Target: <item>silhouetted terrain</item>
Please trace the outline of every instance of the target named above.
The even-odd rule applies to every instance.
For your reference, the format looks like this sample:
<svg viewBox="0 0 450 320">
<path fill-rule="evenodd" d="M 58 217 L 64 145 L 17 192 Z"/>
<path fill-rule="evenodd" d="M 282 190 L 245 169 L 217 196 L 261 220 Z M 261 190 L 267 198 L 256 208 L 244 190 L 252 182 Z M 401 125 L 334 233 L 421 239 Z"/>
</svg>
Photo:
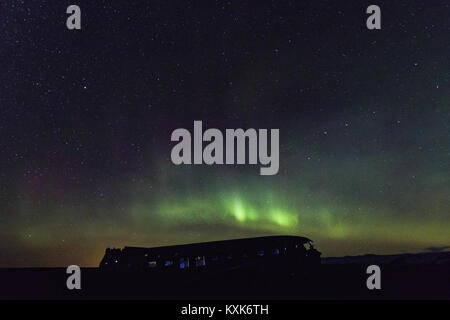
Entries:
<svg viewBox="0 0 450 320">
<path fill-rule="evenodd" d="M 70 291 L 66 288 L 67 275 L 65 268 L 0 269 L 0 298 L 5 299 L 183 299 L 450 299 L 450 252 L 432 253 L 393 255 L 369 255 L 353 257 L 327 258 L 322 259 L 322 265 L 311 273 L 305 274 L 285 274 L 282 269 L 259 270 L 239 268 L 218 272 L 203 271 L 184 273 L 174 270 L 165 272 L 127 273 L 102 272 L 96 268 L 82 268 L 82 289 Z M 381 269 L 381 290 L 368 290 L 366 286 L 366 267 L 371 264 L 378 264 Z"/>
<path fill-rule="evenodd" d="M 333 257 L 327 258 L 322 258 L 322 264 L 373 264 L 395 266 L 420 265 L 450 265 L 450 252 L 431 252 L 411 254 L 383 255 L 375 255 L 371 254 L 358 256 Z"/>
</svg>

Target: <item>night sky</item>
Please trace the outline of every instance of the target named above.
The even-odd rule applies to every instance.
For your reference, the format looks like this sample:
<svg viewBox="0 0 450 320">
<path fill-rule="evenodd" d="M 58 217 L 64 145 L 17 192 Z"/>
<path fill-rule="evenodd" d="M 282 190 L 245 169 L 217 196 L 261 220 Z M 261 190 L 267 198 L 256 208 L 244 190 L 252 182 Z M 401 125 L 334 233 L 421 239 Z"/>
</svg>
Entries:
<svg viewBox="0 0 450 320">
<path fill-rule="evenodd" d="M 450 244 L 450 1 L 443 1 L 70 1 L 0 1 L 0 266 L 96 266 L 107 247 L 154 246 L 277 234 L 302 235 L 313 239 L 324 256 L 425 251 Z M 280 128 L 280 169 L 276 176 L 260 176 L 259 165 L 173 165 L 170 159 L 172 130 L 184 127 L 192 132 L 194 120 L 203 120 L 203 128 Z M 66 27 L 66 8 L 73 3 L 82 7 L 82 31 L 69 31 Z M 382 9 L 382 31 L 366 29 L 366 7 L 377 3 Z"/>
</svg>

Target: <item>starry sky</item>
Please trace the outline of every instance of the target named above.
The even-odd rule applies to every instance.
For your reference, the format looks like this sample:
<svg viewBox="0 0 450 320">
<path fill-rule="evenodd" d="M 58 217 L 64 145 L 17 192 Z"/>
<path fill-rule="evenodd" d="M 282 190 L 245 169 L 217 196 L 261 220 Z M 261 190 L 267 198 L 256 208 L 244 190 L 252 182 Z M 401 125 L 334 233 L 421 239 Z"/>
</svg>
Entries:
<svg viewBox="0 0 450 320">
<path fill-rule="evenodd" d="M 278 234 L 302 235 L 313 239 L 324 256 L 426 251 L 450 245 L 450 5 L 449 1 L 196 1 L 33 1 L 1 0 L 0 13 L 0 267 L 98 265 L 106 247 L 153 246 Z M 193 120 L 203 120 L 203 128 L 280 128 L 280 172 L 275 176 L 260 176 L 259 165 L 174 166 L 170 160 L 171 134 L 177 127 L 193 131 Z M 366 6 L 377 3 L 382 9 L 382 30 L 371 31 L 366 28 Z M 73 3 L 82 7 L 82 30 L 66 30 L 66 8 Z"/>
</svg>

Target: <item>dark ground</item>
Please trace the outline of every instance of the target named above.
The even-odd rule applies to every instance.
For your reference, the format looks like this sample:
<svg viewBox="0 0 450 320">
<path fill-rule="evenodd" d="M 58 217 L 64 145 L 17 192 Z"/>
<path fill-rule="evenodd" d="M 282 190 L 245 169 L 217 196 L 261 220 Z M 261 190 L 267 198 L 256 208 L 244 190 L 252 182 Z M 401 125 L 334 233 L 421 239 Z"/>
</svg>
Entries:
<svg viewBox="0 0 450 320">
<path fill-rule="evenodd" d="M 184 299 L 271 299 L 403 299 L 450 299 L 450 252 L 424 254 L 388 256 L 365 256 L 322 259 L 322 265 L 310 274 L 293 276 L 276 270 L 255 272 L 255 270 L 233 270 L 213 273 L 203 272 L 183 273 L 179 271 L 139 274 L 122 274 L 102 272 L 96 268 L 82 268 L 82 289 L 69 291 L 66 287 L 66 280 L 68 276 L 63 268 L 0 269 L 0 298 L 5 299 Z M 381 290 L 368 290 L 366 286 L 366 267 L 376 261 L 381 267 Z"/>
</svg>

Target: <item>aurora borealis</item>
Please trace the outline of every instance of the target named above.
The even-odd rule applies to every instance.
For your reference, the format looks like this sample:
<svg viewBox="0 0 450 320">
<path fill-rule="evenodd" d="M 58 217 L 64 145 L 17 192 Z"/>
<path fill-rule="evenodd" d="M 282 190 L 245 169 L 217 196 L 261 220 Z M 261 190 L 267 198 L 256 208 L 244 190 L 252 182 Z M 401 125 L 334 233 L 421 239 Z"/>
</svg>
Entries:
<svg viewBox="0 0 450 320">
<path fill-rule="evenodd" d="M 382 31 L 368 31 L 365 26 L 367 3 L 324 1 L 173 2 L 161 1 L 78 1 L 83 17 L 81 31 L 69 31 L 65 28 L 66 8 L 70 3 L 47 1 L 32 2 L 5 0 L 0 5 L 0 267 L 98 265 L 106 247 L 153 246 L 278 234 L 302 235 L 313 239 L 325 256 L 383 253 L 417 252 L 450 244 L 450 5 L 445 1 L 378 1 L 383 15 Z M 172 165 L 170 133 L 177 128 L 191 128 L 194 120 L 201 120 L 207 128 L 276 128 L 280 130 L 279 174 L 261 177 L 258 166 L 232 165 Z"/>
</svg>

